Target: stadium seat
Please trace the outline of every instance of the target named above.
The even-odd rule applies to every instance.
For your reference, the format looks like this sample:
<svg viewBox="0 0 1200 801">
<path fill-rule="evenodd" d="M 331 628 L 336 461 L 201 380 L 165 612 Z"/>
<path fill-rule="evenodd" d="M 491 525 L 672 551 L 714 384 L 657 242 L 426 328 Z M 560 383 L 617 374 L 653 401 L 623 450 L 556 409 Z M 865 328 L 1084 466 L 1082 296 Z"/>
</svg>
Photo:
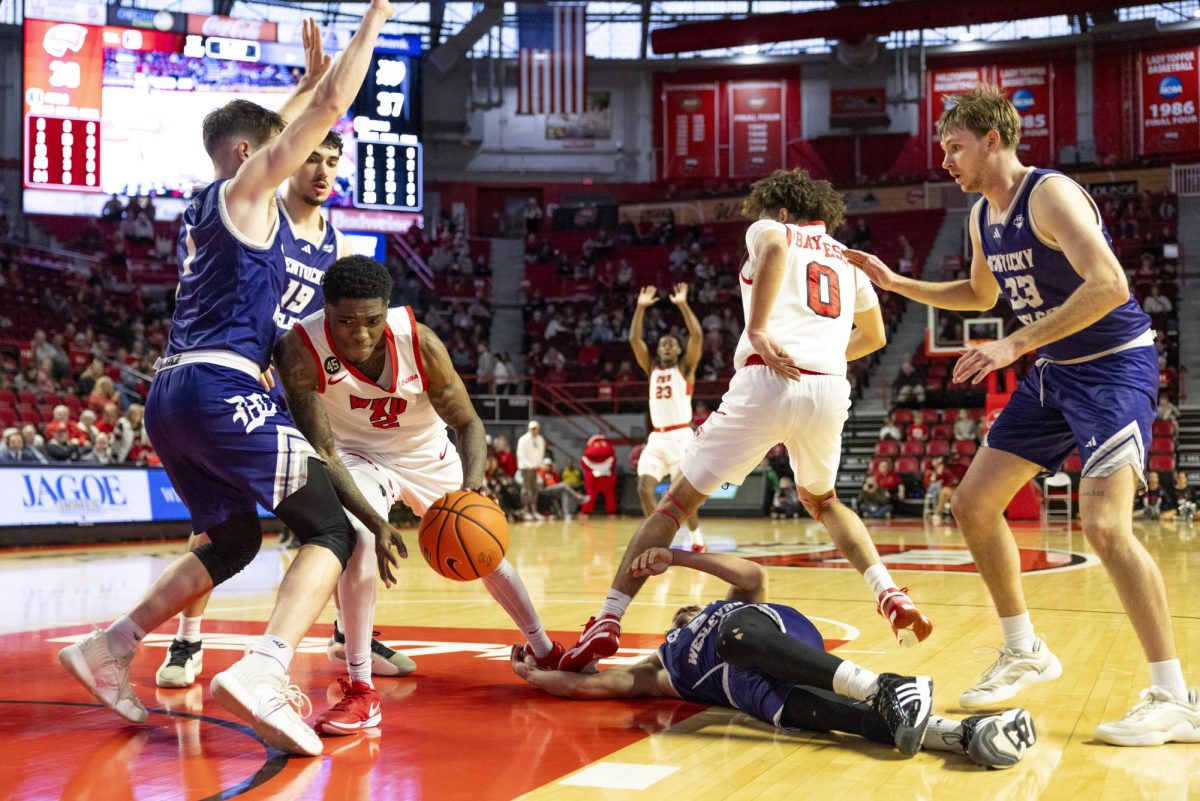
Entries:
<svg viewBox="0 0 1200 801">
<path fill-rule="evenodd" d="M 875 456 L 894 456 L 898 455 L 900 451 L 899 445 L 895 440 L 882 440 L 877 443 L 875 450 Z"/>
<path fill-rule="evenodd" d="M 53 406 L 62 404 L 63 402 L 61 397 L 55 393 L 51 392 L 43 392 L 41 398 L 41 405 L 49 405 Z"/>
<path fill-rule="evenodd" d="M 949 440 L 953 438 L 953 424 L 949 423 L 938 423 L 931 428 L 931 437 L 936 440 Z"/>
<path fill-rule="evenodd" d="M 919 471 L 919 463 L 917 458 L 905 456 L 897 459 L 895 465 L 897 473 L 904 474 L 917 474 Z"/>
<path fill-rule="evenodd" d="M 936 439 L 928 443 L 925 451 L 927 456 L 944 456 L 948 455 L 951 449 L 951 443 L 946 439 Z"/>
<path fill-rule="evenodd" d="M 71 409 L 71 416 L 76 419 L 83 408 L 82 400 L 76 395 L 67 395 L 63 397 L 63 403 Z"/>
<path fill-rule="evenodd" d="M 911 409 L 896 409 L 894 412 L 894 419 L 896 423 L 908 424 L 912 422 L 913 417 Z"/>
<path fill-rule="evenodd" d="M 1175 439 L 1165 437 L 1163 438 L 1156 437 L 1151 441 L 1150 454 L 1174 454 L 1176 449 Z"/>
<path fill-rule="evenodd" d="M 1156 438 L 1159 437 L 1170 437 L 1174 435 L 1176 427 L 1174 421 L 1168 420 L 1155 420 L 1152 426 L 1152 436 Z M 0 397 L 0 402 L 2 402 L 2 397 Z"/>
<path fill-rule="evenodd" d="M 0 406 L 0 426 L 6 428 L 16 426 L 18 419 L 15 409 L 7 406 Z"/>
<path fill-rule="evenodd" d="M 24 390 L 17 393 L 18 400 L 20 404 L 36 406 L 38 402 L 37 396 L 34 393 L 27 390 Z"/>
<path fill-rule="evenodd" d="M 967 456 L 973 456 L 977 451 L 977 444 L 972 440 L 960 440 L 954 442 L 953 448 L 955 452 Z"/>
<path fill-rule="evenodd" d="M 925 443 L 918 441 L 907 441 L 900 444 L 900 453 L 905 456 L 922 456 L 925 452 Z"/>
<path fill-rule="evenodd" d="M 1172 455 L 1157 454 L 1159 455 L 1152 455 L 1149 460 L 1149 469 L 1157 471 L 1173 471 L 1176 467 L 1176 458 Z"/>
<path fill-rule="evenodd" d="M 0 390 L 0 406 L 15 407 L 18 402 L 17 395 L 10 390 Z"/>
<path fill-rule="evenodd" d="M 20 404 L 17 408 L 17 414 L 21 423 L 29 423 L 40 424 L 42 421 L 36 407 L 26 404 Z"/>
</svg>

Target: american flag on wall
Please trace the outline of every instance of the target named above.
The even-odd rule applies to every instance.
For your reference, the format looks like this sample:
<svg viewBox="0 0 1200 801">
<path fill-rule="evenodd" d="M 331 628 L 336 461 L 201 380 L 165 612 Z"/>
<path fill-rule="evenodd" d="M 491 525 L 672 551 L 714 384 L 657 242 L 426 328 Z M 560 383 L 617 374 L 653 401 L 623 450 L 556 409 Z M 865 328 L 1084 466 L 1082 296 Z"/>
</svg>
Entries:
<svg viewBox="0 0 1200 801">
<path fill-rule="evenodd" d="M 586 111 L 586 4 L 544 6 L 531 3 L 518 3 L 518 97 L 517 114 L 578 114 Z"/>
</svg>

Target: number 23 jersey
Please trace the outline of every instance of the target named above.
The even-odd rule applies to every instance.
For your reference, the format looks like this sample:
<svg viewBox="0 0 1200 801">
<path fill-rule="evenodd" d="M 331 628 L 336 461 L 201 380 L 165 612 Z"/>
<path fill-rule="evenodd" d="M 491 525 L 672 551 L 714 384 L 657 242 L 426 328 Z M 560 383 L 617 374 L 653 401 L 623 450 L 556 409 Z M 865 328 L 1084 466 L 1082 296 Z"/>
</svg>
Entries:
<svg viewBox="0 0 1200 801">
<path fill-rule="evenodd" d="M 760 220 L 749 227 L 746 234 L 747 257 L 739 269 L 739 279 L 745 321 L 751 318 L 751 299 L 763 245 L 762 235 L 772 229 L 783 232 L 787 245 L 785 270 L 776 300 L 767 321 L 767 332 L 782 346 L 801 368 L 824 374 L 844 376 L 847 368 L 845 354 L 852 328 L 854 315 L 878 304 L 878 297 L 864 273 L 844 260 L 842 245 L 828 235 L 822 222 L 793 225 L 770 220 Z M 735 352 L 734 364 L 739 370 L 754 351 L 744 329 Z"/>
<path fill-rule="evenodd" d="M 428 385 L 421 357 L 417 323 L 410 307 L 389 308 L 384 340 L 387 351 L 382 376 L 373 378 L 365 375 L 338 354 L 332 340 L 324 309 L 300 321 L 295 329 L 313 357 L 318 375 L 318 387 L 338 450 L 345 452 L 359 451 L 378 455 L 402 457 L 429 442 L 446 437 L 446 426 L 434 409 L 427 395 Z"/>
</svg>

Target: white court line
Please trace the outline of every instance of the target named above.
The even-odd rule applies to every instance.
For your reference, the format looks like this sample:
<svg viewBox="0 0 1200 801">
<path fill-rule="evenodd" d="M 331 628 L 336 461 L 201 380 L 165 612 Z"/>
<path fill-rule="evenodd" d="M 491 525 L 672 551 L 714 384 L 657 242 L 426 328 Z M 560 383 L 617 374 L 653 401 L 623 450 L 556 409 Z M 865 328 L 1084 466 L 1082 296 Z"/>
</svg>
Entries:
<svg viewBox="0 0 1200 801">
<path fill-rule="evenodd" d="M 644 790 L 666 777 L 679 770 L 678 766 L 653 765 L 611 762 L 598 762 L 559 782 L 562 785 L 621 790 Z"/>
</svg>

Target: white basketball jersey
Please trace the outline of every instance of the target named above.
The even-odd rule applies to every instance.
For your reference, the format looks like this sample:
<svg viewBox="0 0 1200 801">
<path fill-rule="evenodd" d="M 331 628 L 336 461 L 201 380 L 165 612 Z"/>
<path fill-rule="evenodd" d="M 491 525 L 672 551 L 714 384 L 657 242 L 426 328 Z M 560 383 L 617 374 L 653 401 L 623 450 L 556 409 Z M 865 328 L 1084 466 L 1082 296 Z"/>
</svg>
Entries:
<svg viewBox="0 0 1200 801">
<path fill-rule="evenodd" d="M 846 372 L 845 352 L 853 325 L 854 314 L 878 304 L 878 298 L 866 275 L 843 259 L 843 246 L 827 234 L 823 223 L 815 222 L 802 225 L 785 225 L 776 221 L 761 220 L 750 226 L 746 235 L 747 259 L 740 268 L 739 280 L 746 323 L 750 318 L 752 290 L 758 267 L 758 247 L 761 235 L 771 229 L 784 231 L 787 243 L 786 271 L 776 300 L 768 319 L 767 330 L 800 367 L 818 373 L 844 376 Z M 754 352 L 744 328 L 735 353 L 735 368 L 740 369 Z"/>
<path fill-rule="evenodd" d="M 435 411 L 427 395 L 428 385 L 420 354 L 417 325 L 410 307 L 389 308 L 384 339 L 387 351 L 383 377 L 369 377 L 341 358 L 334 348 L 324 310 L 314 313 L 298 323 L 296 329 L 312 354 L 320 377 L 318 387 L 336 443 L 340 451 L 364 451 L 374 454 L 406 454 L 428 442 L 445 436 L 446 426 Z"/>
<path fill-rule="evenodd" d="M 677 366 L 667 369 L 653 368 L 649 378 L 649 407 L 652 424 L 656 430 L 684 425 L 690 425 L 692 413 L 691 404 L 692 389 L 682 372 Z"/>
</svg>

